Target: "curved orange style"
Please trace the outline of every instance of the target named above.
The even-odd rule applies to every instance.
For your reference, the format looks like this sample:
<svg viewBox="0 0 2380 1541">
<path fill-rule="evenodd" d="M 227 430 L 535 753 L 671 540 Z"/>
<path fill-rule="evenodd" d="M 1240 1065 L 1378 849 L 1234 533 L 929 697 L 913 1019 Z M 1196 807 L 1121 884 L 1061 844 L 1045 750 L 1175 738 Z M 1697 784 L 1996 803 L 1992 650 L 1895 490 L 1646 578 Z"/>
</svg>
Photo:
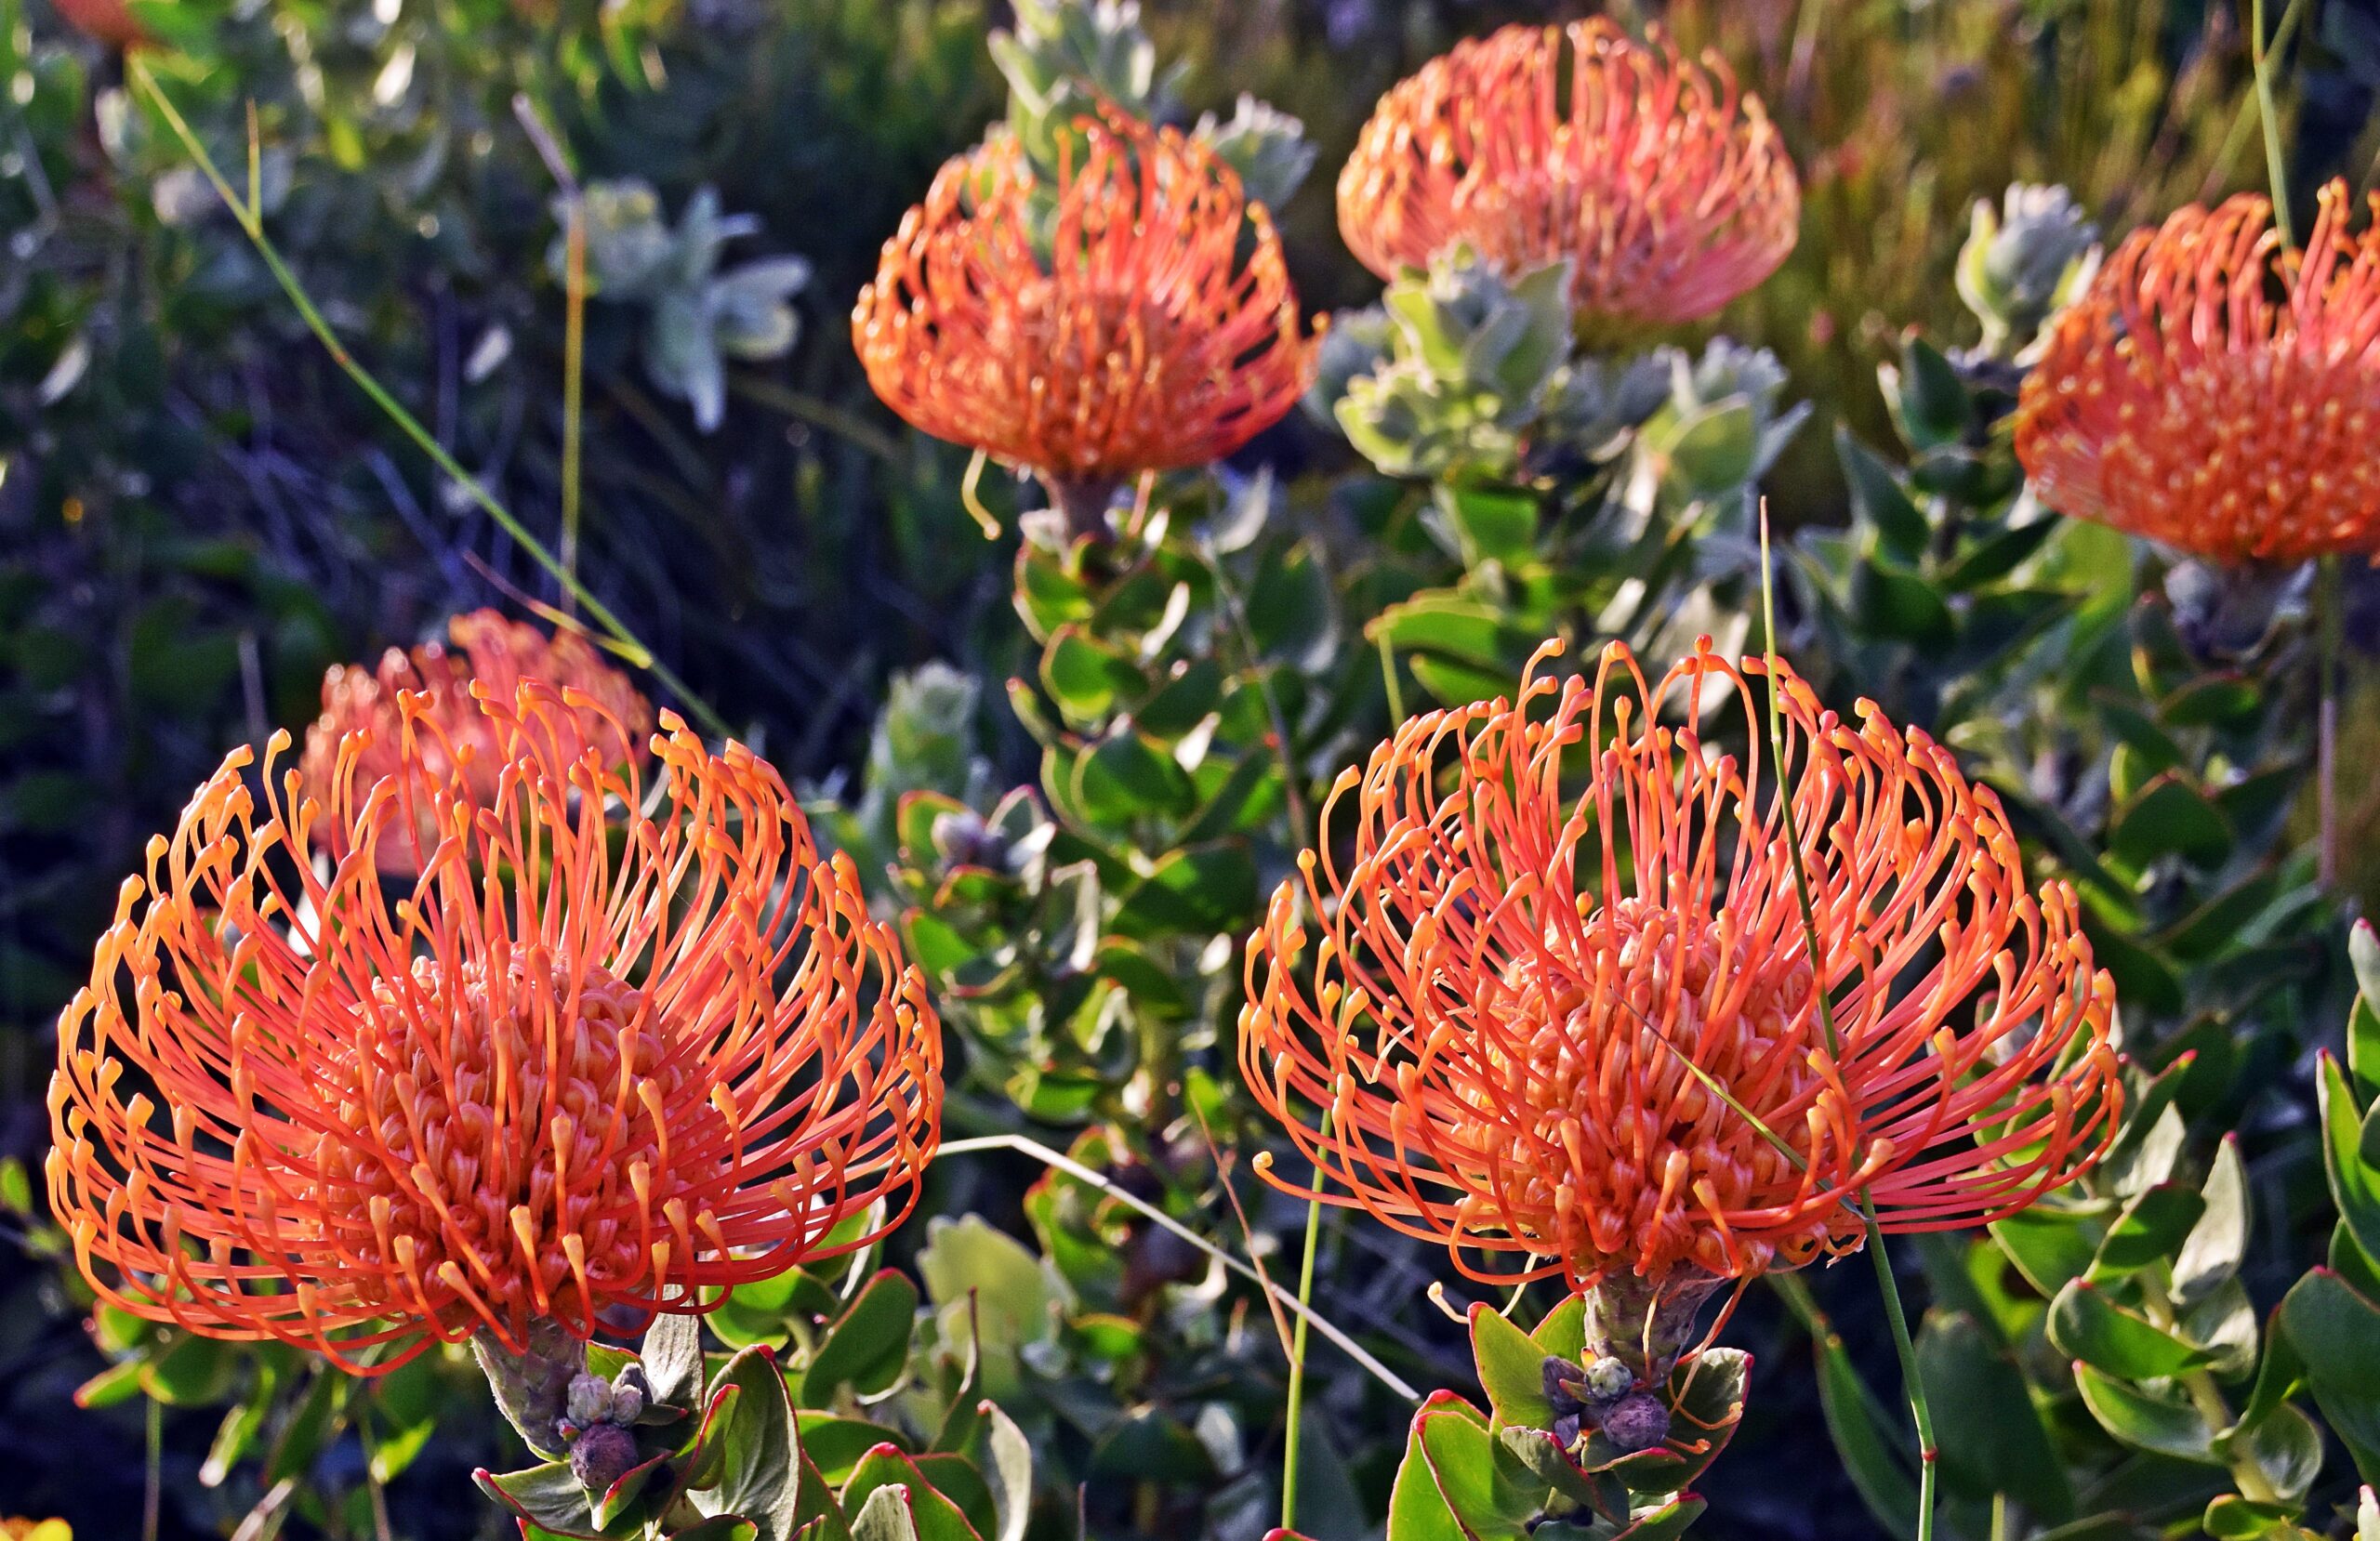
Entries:
<svg viewBox="0 0 2380 1541">
<path fill-rule="evenodd" d="M 588 699 L 573 709 L 580 736 L 615 765 L 644 755 L 654 719 L 652 705 L 579 634 L 566 629 L 550 635 L 489 608 L 453 617 L 448 624 L 449 647 L 431 641 L 408 651 L 390 648 L 375 669 L 336 664 L 324 677 L 322 714 L 306 733 L 299 767 L 308 795 L 327 802 L 344 739 L 360 729 L 371 730 L 371 744 L 361 750 L 356 773 L 367 784 L 399 772 L 407 754 L 401 696 L 410 690 L 429 698 L 416 709 L 438 723 L 438 732 L 414 734 L 411 750 L 417 806 L 427 808 L 433 784 L 459 769 L 480 801 L 493 797 L 501 762 L 497 722 L 470 695 L 475 679 L 496 701 L 509 701 L 522 678 L 536 678 Z M 392 825 L 380 835 L 377 857 L 383 872 L 413 875 L 435 834 Z M 345 854 L 339 841 L 350 832 L 336 820 L 314 824 L 317 840 L 334 860 Z"/>
<path fill-rule="evenodd" d="M 1284 415 L 1305 389 L 1313 345 L 1302 337 L 1281 246 L 1265 208 L 1247 201 L 1236 174 L 1197 140 L 1112 112 L 1077 124 L 1053 185 L 1040 180 L 1014 137 L 1004 136 L 948 164 L 884 248 L 879 271 L 853 311 L 853 343 L 877 394 L 912 426 L 1040 473 L 1051 485 L 1111 486 L 1141 471 L 1200 465 L 1230 454 Z"/>
<path fill-rule="evenodd" d="M 2350 201 L 2344 181 L 2321 190 L 2319 216 L 2303 251 L 2286 247 L 2271 226 L 2269 200 L 2241 193 L 2211 211 L 2192 205 L 2124 240 L 2083 296 L 2051 323 L 2042 356 L 2023 383 L 2016 423 L 2016 451 L 2041 498 L 2054 507 L 2228 565 L 2254 560 L 2289 564 L 2329 554 L 2380 555 L 2380 227 L 2349 233 Z"/>
<path fill-rule="evenodd" d="M 1657 32 L 1643 45 L 1600 16 L 1562 28 L 1514 25 L 1457 46 L 1384 95 L 1337 182 L 1339 223 L 1351 252 L 1383 280 L 1464 242 L 1508 277 L 1566 257 L 1573 261 L 1572 299 L 1580 312 L 1657 324 L 1709 316 L 1769 276 L 1792 250 L 1799 230 L 1800 184 L 1781 139 L 1757 97 L 1739 92 L 1731 71 L 1713 54 L 1693 62 Z"/>
<path fill-rule="evenodd" d="M 102 1299 L 212 1337 L 283 1339 L 362 1374 L 390 1370 L 433 1342 L 483 1335 L 519 1355 L 534 1324 L 554 1322 L 576 1337 L 633 1332 L 657 1313 L 705 1311 L 705 1293 L 865 1245 L 906 1216 L 937 1141 L 942 1094 L 939 1023 L 891 929 L 871 919 L 849 859 L 822 860 L 781 778 L 741 744 L 712 754 L 669 713 L 653 747 L 667 778 L 651 811 L 641 769 L 588 743 L 578 719 L 592 711 L 614 734 L 627 727 L 587 695 L 529 678 L 507 701 L 474 692 L 497 769 L 486 796 L 445 738 L 445 706 L 401 691 L 395 770 L 373 776 L 374 730 L 347 734 L 320 791 L 285 767 L 286 734 L 266 749 L 260 798 L 245 779 L 249 751 L 231 754 L 126 886 L 92 974 L 61 1019 L 46 1181 L 54 1212 Z M 404 896 L 390 900 L 371 858 L 391 827 L 437 833 Z M 319 843 L 342 853 L 324 875 L 307 856 Z"/>
<path fill-rule="evenodd" d="M 1496 1284 L 1557 1275 L 1582 1290 L 1615 1273 L 1679 1285 L 1790 1268 L 1861 1244 L 1856 1191 L 1866 1186 L 1888 1231 L 1965 1226 L 2013 1211 L 2079 1174 L 2112 1138 L 2122 1099 L 2109 1035 L 2112 997 L 2061 883 L 2032 892 L 1994 794 L 1968 784 L 1945 748 L 1862 705 L 1856 724 L 1837 718 L 1790 669 L 1782 673 L 1785 773 L 1704 735 L 1714 714 L 1762 744 L 1752 699 L 1764 665 L 1725 662 L 1705 648 L 1649 683 L 1623 645 L 1606 647 L 1593 678 L 1556 684 L 1530 665 L 1516 698 L 1413 718 L 1334 787 L 1321 826 L 1353 847 L 1343 863 L 1325 850 L 1276 891 L 1250 953 L 1240 1060 L 1250 1087 L 1322 1175 L 1320 1198 L 1366 1210 L 1402 1233 L 1446 1243 L 1467 1277 Z M 1837 1038 L 1822 1023 L 1782 823 L 1780 795 L 1792 797 Z"/>
</svg>

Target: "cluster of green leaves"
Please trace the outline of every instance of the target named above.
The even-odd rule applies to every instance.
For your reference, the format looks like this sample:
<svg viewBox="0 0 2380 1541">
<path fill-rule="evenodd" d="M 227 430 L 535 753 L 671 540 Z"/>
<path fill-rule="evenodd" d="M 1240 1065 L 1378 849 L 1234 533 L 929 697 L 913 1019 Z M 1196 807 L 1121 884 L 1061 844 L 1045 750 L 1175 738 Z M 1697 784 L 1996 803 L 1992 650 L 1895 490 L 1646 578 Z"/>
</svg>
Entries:
<svg viewBox="0 0 2380 1541">
<path fill-rule="evenodd" d="M 588 1374 L 640 1389 L 633 1466 L 593 1491 L 567 1455 L 519 1471 L 479 1474 L 483 1489 L 521 1519 L 525 1541 L 566 1536 L 609 1541 L 1021 1541 L 1032 1511 L 1032 1454 L 1021 1431 L 961 1374 L 937 1404 L 938 1417 L 924 1440 L 840 1411 L 863 1387 L 882 1393 L 906 1374 L 908 1327 L 918 1295 L 905 1276 L 888 1271 L 860 1288 L 807 1354 L 787 1363 L 762 1343 L 722 1355 L 706 1355 L 696 1318 L 660 1317 L 635 1353 L 597 1345 L 588 1350 Z"/>
<path fill-rule="evenodd" d="M 1577 1362 L 1585 1357 L 1586 1316 L 1583 1300 L 1573 1295 L 1555 1308 L 1529 1333 L 1482 1303 L 1470 1311 L 1473 1351 L 1488 1411 L 1449 1391 L 1435 1392 L 1414 1416 L 1388 1506 L 1387 1541 L 1673 1541 L 1704 1512 L 1705 1502 L 1687 1490 L 1714 1462 L 1740 1423 L 1751 1367 L 1750 1356 L 1732 1349 L 1707 1349 L 1673 1365 L 1659 1391 L 1671 1419 L 1672 1437 L 1648 1450 L 1623 1451 L 1597 1431 L 1567 1447 L 1554 1431 L 1556 1416 L 1544 1387 L 1548 1358 Z"/>
<path fill-rule="evenodd" d="M 1173 1094 L 1184 1053 L 1215 1045 L 1236 1002 L 1236 942 L 1253 921 L 1258 899 L 1261 837 L 1276 842 L 1286 807 L 1298 797 L 1300 748 L 1334 725 L 1317 721 L 1353 665 L 1335 664 L 1332 587 L 1312 544 L 1268 530 L 1269 482 L 1250 485 L 1212 528 L 1188 529 L 1195 507 L 1183 500 L 1108 542 L 1026 543 L 1016 562 L 1018 610 L 1041 650 L 1038 685 L 1012 684 L 1010 704 L 1042 749 L 1038 789 L 1007 797 L 985 819 L 946 799 L 914 797 L 903 810 L 899 888 L 911 902 L 906 934 L 998 1080 L 1034 1117 L 1055 1121 L 1124 1112 L 1113 1097 L 1140 1075 L 1139 1108 L 1156 1109 Z"/>
</svg>

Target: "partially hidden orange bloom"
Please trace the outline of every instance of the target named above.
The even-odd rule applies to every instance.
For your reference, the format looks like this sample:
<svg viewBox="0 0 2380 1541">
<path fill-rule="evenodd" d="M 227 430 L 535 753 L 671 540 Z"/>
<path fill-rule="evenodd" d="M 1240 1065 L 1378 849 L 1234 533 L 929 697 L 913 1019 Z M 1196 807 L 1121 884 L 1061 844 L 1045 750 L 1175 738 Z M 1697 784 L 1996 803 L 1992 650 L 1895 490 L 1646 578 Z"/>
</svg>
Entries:
<svg viewBox="0 0 2380 1541">
<path fill-rule="evenodd" d="M 371 731 L 350 734 L 319 794 L 285 767 L 285 733 L 266 748 L 260 798 L 244 777 L 250 752 L 231 755 L 124 889 L 87 986 L 64 1011 L 51 1095 L 50 1203 L 93 1286 L 106 1301 L 208 1337 L 292 1342 L 361 1374 L 392 1369 L 432 1342 L 482 1335 L 516 1355 L 549 1323 L 580 1337 L 707 1309 L 705 1294 L 865 1245 L 906 1217 L 937 1141 L 942 1094 L 939 1023 L 891 929 L 871 919 L 849 859 L 822 860 L 782 779 L 739 744 L 712 754 L 669 713 L 654 747 L 667 781 L 651 811 L 640 767 L 588 745 L 576 724 L 590 698 L 531 678 L 509 699 L 479 702 L 502 768 L 483 799 L 461 770 L 430 779 L 430 744 L 453 766 L 443 709 L 419 694 L 401 694 L 397 770 L 370 777 Z M 439 837 L 403 898 L 390 899 L 369 856 L 388 829 L 423 814 Z M 325 878 L 307 857 L 327 820 L 345 853 Z"/>
<path fill-rule="evenodd" d="M 1782 672 L 1786 775 L 1811 894 L 1835 1037 L 1821 1020 L 1775 779 L 1765 776 L 1752 693 L 1762 662 L 1726 663 L 1705 647 L 1650 685 L 1624 646 L 1607 646 L 1592 679 L 1554 684 L 1532 662 L 1516 699 L 1416 717 L 1334 786 L 1322 827 L 1354 838 L 1347 861 L 1308 853 L 1251 942 L 1240 1055 L 1247 1084 L 1322 1175 L 1319 1196 L 1448 1247 L 1464 1275 L 1496 1284 L 1559 1275 L 1581 1290 L 1626 1274 L 1677 1293 L 1858 1247 L 1857 1190 L 1867 1187 L 1888 1231 L 1962 1227 L 2015 1211 L 2081 1173 L 2110 1139 L 2121 1108 L 2109 979 L 2095 970 L 2069 887 L 2028 890 L 2016 843 L 1990 790 L 1970 786 L 1944 748 L 1861 704 L 1856 726 L 1825 710 L 1789 667 Z M 1738 718 L 1752 749 L 1726 751 L 1699 726 L 1714 711 Z"/>
<path fill-rule="evenodd" d="M 1061 501 L 1074 486 L 1105 492 L 1141 471 L 1201 465 L 1231 454 L 1283 415 L 1304 391 L 1313 348 L 1301 333 L 1281 245 L 1266 209 L 1247 200 L 1236 173 L 1197 139 L 1110 112 L 1064 137 L 1054 186 L 1041 181 L 1015 137 L 1004 134 L 946 165 L 884 247 L 878 275 L 853 311 L 853 344 L 879 397 L 914 427 L 1039 473 Z"/>
<path fill-rule="evenodd" d="M 1457 46 L 1384 95 L 1341 174 L 1336 193 L 1342 235 L 1358 260 L 1385 280 L 1463 242 L 1508 276 L 1569 257 L 1578 310 L 1629 322 L 1668 323 L 1706 317 L 1767 278 L 1790 254 L 1797 238 L 1801 191 L 1790 157 L 1758 98 L 1739 91 L 1730 68 L 1713 53 L 1690 61 L 1657 30 L 1642 45 L 1600 16 L 1562 28 L 1514 25 Z"/>
<path fill-rule="evenodd" d="M 308 729 L 300 765 L 307 794 L 326 801 L 345 738 L 360 729 L 370 728 L 372 743 L 361 751 L 357 773 L 367 784 L 397 772 L 408 751 L 419 784 L 417 804 L 427 810 L 430 787 L 460 769 L 479 801 L 493 797 L 500 767 L 497 722 L 470 697 L 474 679 L 497 702 L 509 701 L 522 678 L 536 678 L 588 699 L 574 710 L 581 737 L 615 765 L 643 754 L 654 722 L 652 705 L 584 637 L 566 629 L 551 635 L 488 608 L 453 617 L 448 624 L 448 647 L 432 640 L 408 651 L 390 648 L 375 669 L 336 664 L 324 674 L 322 716 Z M 377 857 L 384 872 L 415 873 L 435 834 L 394 824 L 381 831 Z M 413 709 L 438 723 L 438 732 L 416 734 L 407 751 L 400 698 L 406 691 L 423 692 L 429 699 Z M 352 831 L 336 820 L 315 824 L 315 837 L 336 860 Z"/>
<path fill-rule="evenodd" d="M 2319 216 L 2304 250 L 2287 247 L 2270 225 L 2270 201 L 2254 193 L 2233 196 L 2211 211 L 2193 205 L 2126 238 L 2081 299 L 2053 322 L 2040 358 L 2021 387 L 2015 448 L 2042 500 L 2066 514 L 2091 519 L 2221 563 L 2294 562 L 2327 554 L 2380 554 L 2380 226 L 2349 233 L 2350 200 L 2344 181 L 2321 190 Z"/>
</svg>

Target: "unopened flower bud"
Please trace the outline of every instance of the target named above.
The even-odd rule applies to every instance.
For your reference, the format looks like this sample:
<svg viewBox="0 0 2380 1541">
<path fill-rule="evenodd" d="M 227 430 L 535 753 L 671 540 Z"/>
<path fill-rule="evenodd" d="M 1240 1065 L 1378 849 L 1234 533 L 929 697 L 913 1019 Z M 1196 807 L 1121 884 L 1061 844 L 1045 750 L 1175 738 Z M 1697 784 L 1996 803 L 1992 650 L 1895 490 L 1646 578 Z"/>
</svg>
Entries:
<svg viewBox="0 0 2380 1541">
<path fill-rule="evenodd" d="M 573 1377 L 567 1390 L 565 1416 L 569 1422 L 582 1429 L 607 1419 L 612 1401 L 612 1388 L 608 1382 L 594 1374 L 581 1374 Z"/>
<path fill-rule="evenodd" d="M 640 1464 L 634 1437 L 626 1428 L 604 1421 L 588 1427 L 571 1444 L 569 1457 L 573 1474 L 589 1494 L 600 1495 L 608 1491 L 621 1477 Z"/>
<path fill-rule="evenodd" d="M 1633 1376 L 1626 1363 L 1618 1358 L 1606 1356 L 1595 1360 L 1585 1368 L 1581 1377 L 1587 1399 L 1598 1402 L 1613 1402 L 1625 1396 L 1633 1388 Z"/>
<path fill-rule="evenodd" d="M 1620 1450 L 1632 1453 L 1650 1449 L 1666 1442 L 1671 1420 L 1668 1409 L 1655 1397 L 1640 1390 L 1622 1397 L 1602 1414 L 1601 1429 L 1605 1437 Z"/>
</svg>

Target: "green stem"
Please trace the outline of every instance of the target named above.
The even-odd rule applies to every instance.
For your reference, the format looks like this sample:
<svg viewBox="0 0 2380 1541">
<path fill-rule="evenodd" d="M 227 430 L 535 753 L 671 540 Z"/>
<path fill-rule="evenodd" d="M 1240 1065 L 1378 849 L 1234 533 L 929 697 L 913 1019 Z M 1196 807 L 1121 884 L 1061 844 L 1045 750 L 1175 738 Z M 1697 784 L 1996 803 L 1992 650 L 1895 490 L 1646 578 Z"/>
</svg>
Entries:
<svg viewBox="0 0 2380 1541">
<path fill-rule="evenodd" d="M 1382 628 L 1376 636 L 1388 705 L 1392 715 L 1392 726 L 1404 722 L 1406 714 L 1401 687 L 1387 632 Z"/>
<path fill-rule="evenodd" d="M 563 433 L 561 475 L 562 525 L 559 558 L 565 572 L 575 574 L 580 535 L 587 236 L 581 201 L 574 191 L 568 201 L 565 303 Z"/>
<path fill-rule="evenodd" d="M 146 1399 L 146 1451 L 141 1536 L 143 1541 L 157 1541 L 161 1522 L 163 1404 L 153 1394 Z"/>
<path fill-rule="evenodd" d="M 2268 60 L 2264 0 L 2250 0 L 2251 55 L 2272 198 L 2274 227 L 2284 244 L 2294 244 L 2289 208 L 2285 162 Z"/>
<path fill-rule="evenodd" d="M 2177 1377 L 2207 1428 L 2218 1436 L 2233 1429 L 2234 1416 L 2211 1373 L 2202 1366 Z M 2226 1452 L 2230 1472 L 2241 1496 L 2254 1504 L 2277 1504 L 2283 1501 L 2251 1452 L 2237 1441 Z M 2155 1325 L 2170 1333 L 2176 1329 L 2177 1316 L 2163 1285 L 2153 1268 L 2138 1274 L 2145 1313 Z"/>
<path fill-rule="evenodd" d="M 2337 734 L 2344 627 L 2344 588 L 2341 559 L 2334 554 L 2319 558 L 2314 602 L 2317 637 L 2318 707 L 2317 728 L 2319 836 L 2317 877 L 2325 889 L 2334 888 L 2338 880 L 2339 844 L 2336 799 L 2337 775 Z"/>
<path fill-rule="evenodd" d="M 1310 1301 L 1312 1296 L 1322 1203 L 1317 1196 L 1309 1200 L 1298 1291 L 1299 1315 L 1292 1334 L 1286 1403 L 1286 1424 L 1283 1465 L 1281 1526 L 1289 1530 L 1296 1525 L 1296 1507 Z M 1330 1115 L 1327 1108 L 1320 1116 L 1320 1138 L 1329 1139 Z M 1318 1191 L 1323 1178 L 1317 1166 L 1315 1181 Z"/>
<path fill-rule="evenodd" d="M 1779 680 L 1781 661 L 1778 652 L 1768 519 L 1765 501 L 1761 509 L 1762 597 L 1769 747 L 1789 862 L 1811 968 L 1813 995 L 1831 1056 L 1840 1056 L 1840 1039 L 1834 1021 L 1808 878 L 1804 866 L 1792 790 L 1787 784 Z M 1858 1192 L 1859 1214 L 1893 1336 L 1919 1445 L 1918 1541 L 1932 1541 L 1938 1450 L 1929 1401 L 1922 1378 L 1905 1311 L 1870 1190 L 1864 1184 Z"/>
<path fill-rule="evenodd" d="M 308 326 L 337 365 L 411 441 L 573 596 L 581 608 L 673 693 L 709 733 L 723 737 L 731 732 L 727 723 L 663 663 L 470 473 L 348 351 L 264 230 L 258 214 L 234 192 L 212 157 L 137 53 L 126 59 L 126 78 L 152 104 L 212 186 Z"/>
<path fill-rule="evenodd" d="M 1260 1288 L 1347 1354 L 1395 1394 L 1418 1405 L 1423 1395 L 1326 1318 L 1263 1276 L 1257 1270 L 1098 1172 L 1026 1136 L 1001 1134 L 945 1142 L 940 1148 L 942 1157 L 1002 1150 L 1028 1155 L 1048 1166 L 1090 1184 L 1219 1262 L 1227 1270 Z"/>
</svg>

